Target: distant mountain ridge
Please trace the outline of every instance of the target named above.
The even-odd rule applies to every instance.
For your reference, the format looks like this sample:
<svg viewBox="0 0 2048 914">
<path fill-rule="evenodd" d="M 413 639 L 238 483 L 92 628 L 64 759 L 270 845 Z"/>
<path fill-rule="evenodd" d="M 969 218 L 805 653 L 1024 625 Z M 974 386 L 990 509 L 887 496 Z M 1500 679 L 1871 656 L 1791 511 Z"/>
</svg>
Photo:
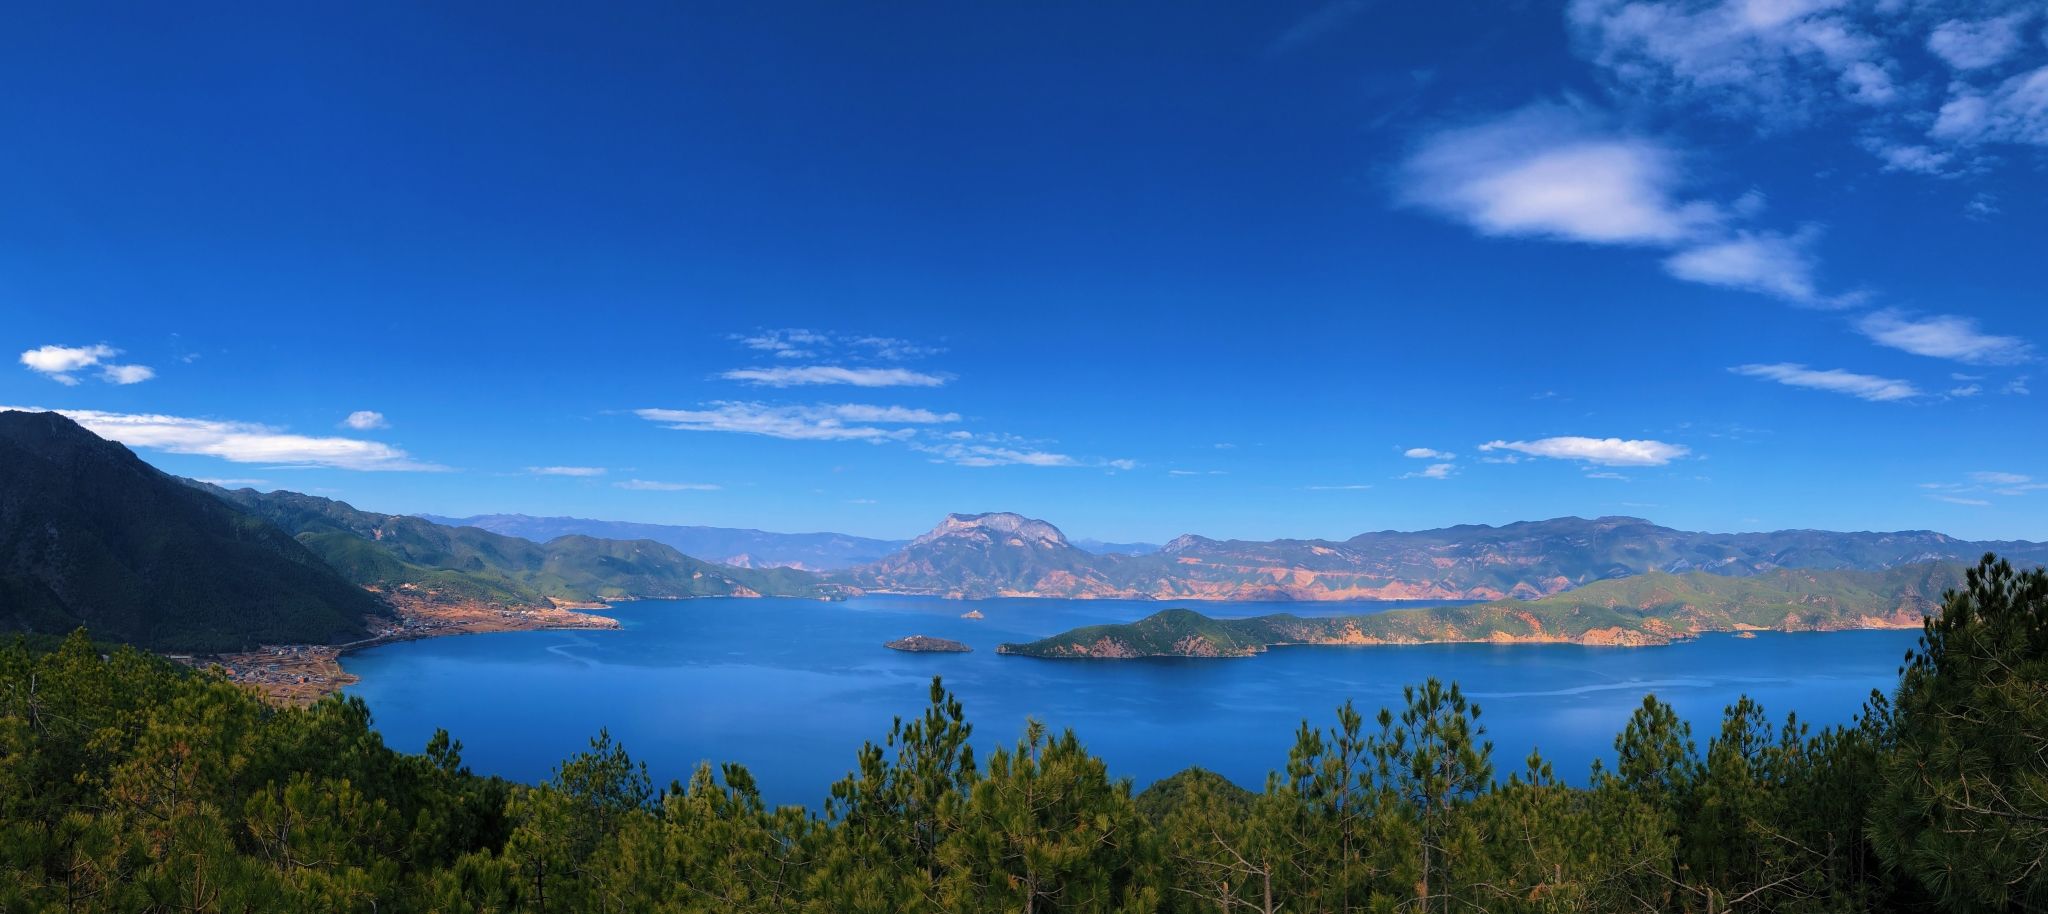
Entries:
<svg viewBox="0 0 2048 914">
<path fill-rule="evenodd" d="M 194 483 L 290 532 L 340 572 L 358 584 L 439 601 L 476 601 L 530 606 L 626 599 L 664 599 L 709 596 L 788 596 L 826 598 L 844 595 L 842 589 L 822 584 L 816 575 L 787 568 L 745 569 L 703 561 L 651 540 L 618 540 L 571 534 L 539 543 L 470 526 L 448 526 L 410 515 L 388 515 L 358 510 L 344 502 L 284 491 L 230 490 Z"/>
<path fill-rule="evenodd" d="M 288 533 L 151 467 L 122 445 L 104 440 L 57 413 L 0 412 L 0 629 L 61 635 L 83 625 L 97 638 L 174 651 L 233 651 L 264 643 L 345 641 L 365 636 L 367 619 L 390 613 L 385 603 L 342 577 Z"/>
<path fill-rule="evenodd" d="M 1509 599 L 1479 604 L 1312 618 L 1283 613 L 1244 619 L 1215 619 L 1186 608 L 1168 609 L 1132 623 L 1086 626 L 1033 642 L 999 645 L 998 653 L 1054 659 L 1130 659 L 1150 657 L 1243 658 L 1283 645 L 1370 645 L 1463 642 L 1508 643 L 1569 643 L 1609 646 L 1657 646 L 1711 632 L 1800 631 L 1917 627 L 1924 616 L 1938 611 L 1943 591 L 1963 585 L 1964 565 L 1929 561 L 1876 571 L 1779 569 L 1743 578 L 1694 571 L 1677 575 L 1654 571 L 1626 578 L 1599 581 L 1570 592 L 1527 601 Z"/>
<path fill-rule="evenodd" d="M 621 540 L 652 540 L 698 558 L 744 568 L 788 567 L 816 571 L 833 571 L 877 560 L 904 547 L 908 541 L 875 539 L 836 533 L 779 533 L 750 529 L 608 521 L 569 517 L 538 517 L 520 514 L 491 514 L 457 518 L 422 513 L 416 517 L 447 526 L 468 526 L 542 543 L 569 534 Z"/>
<path fill-rule="evenodd" d="M 1151 555 L 1095 554 L 1077 547 L 1045 521 L 1000 512 L 952 516 L 895 554 L 837 576 L 862 589 L 966 598 L 1023 597 L 1232 600 L 1426 599 L 1459 600 L 1535 599 L 1604 580 L 1654 572 L 1752 576 L 1780 569 L 1878 570 L 1925 562 L 1972 563 L 1986 552 L 1997 552 L 2019 563 L 2048 563 L 2048 544 L 2016 541 L 1970 542 L 1929 531 L 1839 533 L 1809 529 L 1723 535 L 1680 531 L 1634 517 L 1559 518 L 1494 526 L 1468 525 L 1412 532 L 1386 531 L 1361 534 L 1346 540 L 1287 539 L 1268 541 L 1218 540 L 1190 534 L 1176 538 Z"/>
</svg>

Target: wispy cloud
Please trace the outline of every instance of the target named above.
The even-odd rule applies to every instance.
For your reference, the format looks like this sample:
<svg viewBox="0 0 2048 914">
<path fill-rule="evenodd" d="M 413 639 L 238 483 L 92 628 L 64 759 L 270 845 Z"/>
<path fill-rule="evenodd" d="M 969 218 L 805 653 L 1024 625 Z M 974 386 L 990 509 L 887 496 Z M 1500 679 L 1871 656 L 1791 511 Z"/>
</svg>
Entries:
<svg viewBox="0 0 2048 914">
<path fill-rule="evenodd" d="M 1886 170 L 1948 176 L 1997 162 L 1978 148 L 1992 142 L 2048 146 L 2048 66 L 2025 59 L 2039 7 L 2007 2 L 1850 4 L 1832 0 L 1703 0 L 1681 4 L 1656 0 L 1571 0 L 1566 17 L 1578 51 L 1600 68 L 1612 93 L 1639 105 L 1676 108 L 1773 130 L 1826 120 L 1847 122 L 1861 145 L 1880 160 Z M 1928 54 L 1947 65 L 1930 67 L 1921 62 Z"/>
<path fill-rule="evenodd" d="M 1967 474 L 1969 482 L 1943 482 L 1923 483 L 1918 487 L 1931 491 L 1930 497 L 1966 504 L 1990 504 L 1980 496 L 1993 495 L 2005 497 L 2021 497 L 2048 490 L 2048 482 L 2040 481 L 2029 475 L 2004 471 L 1978 471 Z M 1963 499 L 1965 495 L 1978 497 Z"/>
<path fill-rule="evenodd" d="M 144 382 L 155 377 L 155 371 L 147 366 L 132 364 L 116 364 L 110 361 L 120 355 L 122 351 L 104 344 L 87 346 L 46 345 L 20 353 L 19 362 L 28 369 L 67 386 L 74 386 L 81 382 L 77 374 L 85 369 L 98 367 L 100 380 L 117 385 L 129 385 Z"/>
<path fill-rule="evenodd" d="M 1561 436 L 1528 441 L 1496 440 L 1479 446 L 1482 451 L 1510 451 L 1529 456 L 1582 461 L 1605 466 L 1661 466 L 1690 454 L 1690 447 L 1648 439 L 1637 440 L 1572 436 Z"/>
<path fill-rule="evenodd" d="M 785 358 L 809 358 L 818 355 L 817 349 L 829 345 L 831 339 L 824 334 L 804 329 L 763 330 L 755 334 L 735 337 L 737 341 L 747 348 Z"/>
<path fill-rule="evenodd" d="M 713 484 L 668 482 L 637 479 L 629 479 L 614 483 L 614 487 L 626 490 L 641 491 L 712 491 L 721 490 L 721 486 Z"/>
<path fill-rule="evenodd" d="M 1579 50 L 1607 72 L 1617 93 L 1642 99 L 1692 104 L 1718 114 L 1754 119 L 1773 126 L 1805 121 L 1819 108 L 1834 105 L 1881 106 L 1896 100 L 1895 66 L 1879 53 L 1879 41 L 1839 11 L 1840 4 L 1831 0 L 1722 0 L 1679 4 L 1642 0 L 1572 0 L 1566 16 Z"/>
<path fill-rule="evenodd" d="M 791 440 L 842 440 L 871 441 L 902 440 L 915 434 L 914 428 L 886 428 L 882 425 L 929 425 L 958 421 L 958 414 L 895 406 L 879 406 L 863 404 L 832 404 L 780 406 L 758 402 L 720 401 L 695 410 L 648 408 L 634 410 L 637 416 L 675 430 L 751 434 Z"/>
<path fill-rule="evenodd" d="M 764 330 L 748 335 L 739 335 L 732 338 L 748 349 L 769 354 L 779 359 L 804 359 L 831 356 L 862 360 L 902 361 L 939 354 L 943 349 L 909 340 L 870 334 L 849 334 L 793 328 Z"/>
<path fill-rule="evenodd" d="M 1457 456 L 1453 453 L 1425 447 L 1414 447 L 1406 449 L 1403 453 L 1404 457 L 1414 459 L 1427 459 L 1450 460 Z"/>
<path fill-rule="evenodd" d="M 1950 359 L 1970 364 L 2009 365 L 2030 361 L 2033 357 L 2033 346 L 2017 337 L 1988 334 L 1979 330 L 1974 320 L 1956 315 L 1937 315 L 1921 318 L 1911 318 L 1895 310 L 1884 310 L 1867 315 L 1856 322 L 1856 329 L 1877 344 L 1924 356 Z"/>
<path fill-rule="evenodd" d="M 109 383 L 119 385 L 129 385 L 143 382 L 155 378 L 155 370 L 147 366 L 130 364 L 124 365 L 109 364 L 102 367 L 100 378 Z"/>
<path fill-rule="evenodd" d="M 1937 494 L 1932 494 L 1927 497 L 1935 500 L 1953 504 L 1968 506 L 1988 506 L 1991 502 L 1983 499 Z"/>
<path fill-rule="evenodd" d="M 418 460 L 393 445 L 353 438 L 305 436 L 254 423 L 153 414 L 131 414 L 84 410 L 55 410 L 100 436 L 134 447 L 154 449 L 172 453 L 211 456 L 235 462 L 370 471 L 444 471 L 447 467 Z M 34 407 L 0 407 L 0 410 L 43 411 Z"/>
<path fill-rule="evenodd" d="M 380 412 L 368 410 L 359 410 L 351 413 L 342 421 L 341 425 L 356 430 L 363 431 L 388 428 L 389 423 L 385 416 Z"/>
<path fill-rule="evenodd" d="M 720 374 L 721 378 L 755 385 L 780 388 L 817 385 L 847 385 L 872 388 L 885 387 L 937 387 L 946 383 L 947 378 L 941 375 L 892 367 L 853 367 L 830 365 L 813 365 L 731 369 Z"/>
<path fill-rule="evenodd" d="M 991 445 L 946 442 L 935 444 L 919 444 L 913 446 L 918 450 L 935 456 L 938 461 L 962 466 L 983 467 L 1018 465 L 1045 467 L 1071 467 L 1081 465 L 1080 461 L 1067 454 L 1038 450 L 1021 449 Z"/>
<path fill-rule="evenodd" d="M 2031 477 L 2021 474 L 1997 471 L 1978 471 L 1971 474 L 1972 479 L 1981 483 L 2000 485 L 2017 485 L 2031 482 Z"/>
<path fill-rule="evenodd" d="M 1269 47 L 1269 53 L 1282 54 L 1307 45 L 1348 25 L 1370 5 L 1368 0 L 1332 0 L 1319 6 L 1293 23 L 1277 37 Z"/>
<path fill-rule="evenodd" d="M 1946 20 L 1935 27 L 1926 41 L 1928 50 L 1957 70 L 1978 70 L 1994 66 L 2010 58 L 2022 45 L 2021 27 L 2032 17 L 2032 11 L 2024 11 L 1979 20 L 1957 19 Z"/>
<path fill-rule="evenodd" d="M 608 472 L 607 468 L 601 467 L 575 466 L 532 466 L 525 468 L 529 474 L 540 476 L 580 477 L 594 477 L 604 475 Z"/>
<path fill-rule="evenodd" d="M 1683 280 L 1768 295 L 1796 303 L 1818 305 L 1839 303 L 1821 300 L 1814 282 L 1815 262 L 1809 251 L 1812 233 L 1789 235 L 1767 232 L 1738 232 L 1734 236 L 1690 247 L 1673 254 L 1664 261 L 1664 268 L 1672 275 Z"/>
<path fill-rule="evenodd" d="M 1774 381 L 1786 385 L 1846 394 L 1870 401 L 1881 402 L 1902 400 L 1920 396 L 1922 392 L 1910 382 L 1835 369 L 1817 371 L 1799 363 L 1777 363 L 1773 364 L 1752 364 L 1730 367 L 1730 371 L 1739 375 Z"/>
<path fill-rule="evenodd" d="M 1456 465 L 1451 463 L 1434 463 L 1419 471 L 1403 473 L 1399 478 L 1406 479 L 1412 478 L 1446 480 L 1456 473 Z"/>
</svg>

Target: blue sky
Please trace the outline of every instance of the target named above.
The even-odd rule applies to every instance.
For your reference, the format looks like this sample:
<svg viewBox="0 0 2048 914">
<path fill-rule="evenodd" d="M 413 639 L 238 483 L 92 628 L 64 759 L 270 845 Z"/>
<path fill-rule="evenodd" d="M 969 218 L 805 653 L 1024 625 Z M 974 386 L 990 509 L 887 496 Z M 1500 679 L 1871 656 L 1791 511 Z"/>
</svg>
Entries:
<svg viewBox="0 0 2048 914">
<path fill-rule="evenodd" d="M 2048 6 L 2029 4 L 1798 0 L 1428 4 L 1346 0 L 1295 4 L 653 4 L 596 11 L 513 4 L 46 6 L 20 10 L 0 40 L 0 284 L 1 404 L 65 409 L 176 474 L 313 492 L 392 512 L 510 512 L 910 536 L 952 511 L 1018 510 L 1096 538 L 1347 536 L 1367 530 L 1624 512 L 1691 529 L 1937 529 L 1967 537 L 2048 539 L 2048 426 L 2037 398 L 2048 225 Z"/>
</svg>

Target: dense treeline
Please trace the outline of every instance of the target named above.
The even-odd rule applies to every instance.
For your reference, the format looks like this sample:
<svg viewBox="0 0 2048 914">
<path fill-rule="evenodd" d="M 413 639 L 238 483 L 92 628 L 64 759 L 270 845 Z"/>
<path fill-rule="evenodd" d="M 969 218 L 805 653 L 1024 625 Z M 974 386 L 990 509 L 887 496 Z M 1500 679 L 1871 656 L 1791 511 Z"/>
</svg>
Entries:
<svg viewBox="0 0 2048 914">
<path fill-rule="evenodd" d="M 1928 625 L 1893 697 L 1875 694 L 1855 725 L 1812 732 L 1794 719 L 1774 720 L 1746 698 L 1728 709 L 1716 732 L 1695 736 L 1667 705 L 1648 698 L 1616 740 L 1612 766 L 1596 766 L 1582 786 L 1562 784 L 1540 757 L 1504 763 L 1485 740 L 1485 715 L 1454 686 L 1431 681 L 1407 690 L 1403 706 L 1370 717 L 1347 705 L 1326 729 L 1303 725 L 1280 767 L 1256 794 L 1192 770 L 1136 796 L 1075 738 L 1032 723 L 1014 744 L 977 758 L 963 708 L 934 681 L 929 707 L 859 753 L 854 771 L 832 789 L 823 814 L 766 806 L 743 767 L 704 768 L 662 789 L 605 734 L 534 788 L 469 774 L 445 733 L 418 756 L 387 750 L 359 700 L 332 698 L 304 710 L 268 706 L 238 687 L 123 648 L 104 653 L 79 634 L 52 651 L 21 644 L 0 651 L 0 911 L 700 912 L 1993 911 L 2048 910 L 2048 576 L 1986 560 Z"/>
</svg>

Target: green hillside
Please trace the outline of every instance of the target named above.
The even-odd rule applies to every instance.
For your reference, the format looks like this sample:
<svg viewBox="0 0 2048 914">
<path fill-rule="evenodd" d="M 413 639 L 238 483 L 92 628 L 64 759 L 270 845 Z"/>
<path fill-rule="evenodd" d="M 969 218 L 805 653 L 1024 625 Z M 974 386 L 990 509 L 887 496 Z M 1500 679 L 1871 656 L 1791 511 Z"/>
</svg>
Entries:
<svg viewBox="0 0 2048 914">
<path fill-rule="evenodd" d="M 790 569 L 741 569 L 698 560 L 652 540 L 612 540 L 566 535 L 541 544 L 472 527 L 449 527 L 416 517 L 361 511 L 341 501 L 283 491 L 264 493 L 249 489 L 231 490 L 194 484 L 283 528 L 353 582 L 441 601 L 477 601 L 515 605 L 539 605 L 554 601 L 580 603 L 619 599 L 653 599 L 740 595 L 827 597 L 838 593 L 811 574 Z"/>
<path fill-rule="evenodd" d="M 384 603 L 343 578 L 289 534 L 263 519 L 244 513 L 149 466 L 119 444 L 105 441 L 56 413 L 0 412 L 0 628 L 48 634 L 63 634 L 84 625 L 100 638 L 174 651 L 225 651 L 266 643 L 346 641 L 365 635 L 365 618 L 389 612 Z"/>
<path fill-rule="evenodd" d="M 1277 614 L 1245 619 L 1213 619 L 1188 609 L 1169 609 L 1133 623 L 1082 627 L 1034 642 L 999 646 L 1000 653 L 1049 658 L 1223 657 L 1248 656 L 1279 644 L 1399 644 L 1484 641 L 1546 641 L 1640 646 L 1662 644 L 1708 632 L 1755 630 L 1793 631 L 1912 626 L 1938 606 L 1944 591 L 1962 584 L 1962 568 L 1944 563 L 1924 563 L 1877 571 L 1820 571 L 1780 569 L 1744 579 L 1696 572 L 1678 575 L 1657 572 L 1598 582 L 1565 593 L 1530 601 L 1513 600 L 1322 618 Z"/>
</svg>

